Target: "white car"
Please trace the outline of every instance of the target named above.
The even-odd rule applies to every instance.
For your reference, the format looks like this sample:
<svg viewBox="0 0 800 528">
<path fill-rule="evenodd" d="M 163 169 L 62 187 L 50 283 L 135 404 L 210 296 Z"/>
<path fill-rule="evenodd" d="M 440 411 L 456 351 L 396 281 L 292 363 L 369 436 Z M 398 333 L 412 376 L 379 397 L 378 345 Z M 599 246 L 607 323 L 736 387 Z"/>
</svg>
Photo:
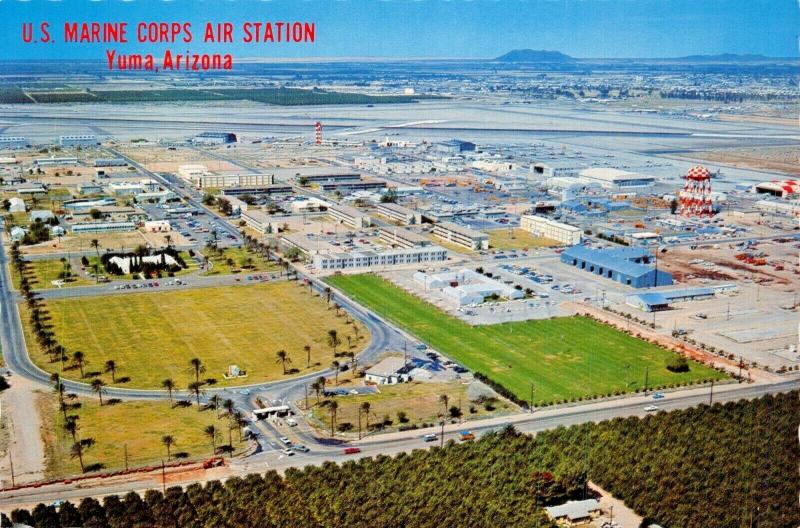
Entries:
<svg viewBox="0 0 800 528">
<path fill-rule="evenodd" d="M 287 437 L 281 437 L 279 438 L 280 442 L 281 442 L 286 445 L 290 445 L 292 443 L 290 439 Z"/>
<path fill-rule="evenodd" d="M 287 418 L 286 420 L 286 424 L 290 427 L 294 427 L 298 425 L 298 422 L 293 418 Z"/>
<path fill-rule="evenodd" d="M 291 449 L 290 448 L 286 448 L 281 450 L 281 453 L 287 456 L 294 456 L 295 452 Z"/>
<path fill-rule="evenodd" d="M 654 412 L 659 410 L 659 407 L 655 405 L 649 405 L 644 408 L 644 411 L 649 412 Z"/>
</svg>

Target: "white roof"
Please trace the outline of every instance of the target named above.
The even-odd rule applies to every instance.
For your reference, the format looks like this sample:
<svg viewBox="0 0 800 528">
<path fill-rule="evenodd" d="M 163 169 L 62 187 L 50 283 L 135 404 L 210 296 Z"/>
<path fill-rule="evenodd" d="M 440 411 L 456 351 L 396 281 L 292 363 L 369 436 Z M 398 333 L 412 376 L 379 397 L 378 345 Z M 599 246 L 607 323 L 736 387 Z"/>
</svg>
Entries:
<svg viewBox="0 0 800 528">
<path fill-rule="evenodd" d="M 614 181 L 648 178 L 648 176 L 644 176 L 639 174 L 613 168 L 598 167 L 600 168 L 593 168 L 585 169 L 580 172 L 580 176 L 592 179 L 607 181 L 609 182 Z"/>
<path fill-rule="evenodd" d="M 375 376 L 388 377 L 397 373 L 406 366 L 404 358 L 396 357 L 391 357 L 383 360 L 366 371 L 366 374 Z"/>
<path fill-rule="evenodd" d="M 565 517 L 571 520 L 585 518 L 589 516 L 590 512 L 600 510 L 599 502 L 595 499 L 587 499 L 578 501 L 569 501 L 561 505 L 548 507 L 545 508 L 546 512 L 554 519 Z"/>
</svg>

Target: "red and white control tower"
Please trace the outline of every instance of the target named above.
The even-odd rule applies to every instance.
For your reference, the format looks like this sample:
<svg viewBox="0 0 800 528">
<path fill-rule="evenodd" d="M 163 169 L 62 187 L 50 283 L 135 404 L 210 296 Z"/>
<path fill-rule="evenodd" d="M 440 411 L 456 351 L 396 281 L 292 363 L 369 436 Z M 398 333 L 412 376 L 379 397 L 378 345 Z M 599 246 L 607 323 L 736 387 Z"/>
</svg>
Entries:
<svg viewBox="0 0 800 528">
<path fill-rule="evenodd" d="M 318 122 L 315 123 L 315 141 L 316 145 L 321 145 L 322 143 L 322 123 L 318 121 Z"/>
<path fill-rule="evenodd" d="M 713 216 L 713 210 L 711 198 L 711 173 L 704 167 L 699 165 L 690 169 L 685 176 L 686 181 L 683 189 L 680 193 L 679 199 L 680 215 L 688 217 L 708 217 Z"/>
</svg>

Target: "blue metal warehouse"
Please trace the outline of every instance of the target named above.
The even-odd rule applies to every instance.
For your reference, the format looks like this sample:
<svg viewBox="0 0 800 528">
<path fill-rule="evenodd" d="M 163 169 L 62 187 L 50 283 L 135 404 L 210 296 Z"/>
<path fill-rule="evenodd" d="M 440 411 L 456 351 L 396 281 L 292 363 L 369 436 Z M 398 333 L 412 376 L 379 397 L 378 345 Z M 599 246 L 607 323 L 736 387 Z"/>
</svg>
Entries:
<svg viewBox="0 0 800 528">
<path fill-rule="evenodd" d="M 672 274 L 657 269 L 651 263 L 653 256 L 650 252 L 643 248 L 634 247 L 628 248 L 593 249 L 582 246 L 574 246 L 565 250 L 561 255 L 561 262 L 612 280 L 637 288 L 673 285 Z"/>
</svg>

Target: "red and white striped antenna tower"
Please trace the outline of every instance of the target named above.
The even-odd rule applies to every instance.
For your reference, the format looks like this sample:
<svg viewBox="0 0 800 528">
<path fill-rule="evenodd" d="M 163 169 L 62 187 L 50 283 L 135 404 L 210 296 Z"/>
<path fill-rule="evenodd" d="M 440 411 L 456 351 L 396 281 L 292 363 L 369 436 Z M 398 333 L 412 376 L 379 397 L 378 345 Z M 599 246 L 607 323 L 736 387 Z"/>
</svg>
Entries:
<svg viewBox="0 0 800 528">
<path fill-rule="evenodd" d="M 318 121 L 315 124 L 315 141 L 316 145 L 321 145 L 322 143 L 322 123 Z"/>
<path fill-rule="evenodd" d="M 711 198 L 711 173 L 704 167 L 700 165 L 690 168 L 685 177 L 686 181 L 683 189 L 680 194 L 679 204 L 680 206 L 680 215 L 688 217 L 708 217 L 713 216 L 713 210 Z"/>
</svg>

